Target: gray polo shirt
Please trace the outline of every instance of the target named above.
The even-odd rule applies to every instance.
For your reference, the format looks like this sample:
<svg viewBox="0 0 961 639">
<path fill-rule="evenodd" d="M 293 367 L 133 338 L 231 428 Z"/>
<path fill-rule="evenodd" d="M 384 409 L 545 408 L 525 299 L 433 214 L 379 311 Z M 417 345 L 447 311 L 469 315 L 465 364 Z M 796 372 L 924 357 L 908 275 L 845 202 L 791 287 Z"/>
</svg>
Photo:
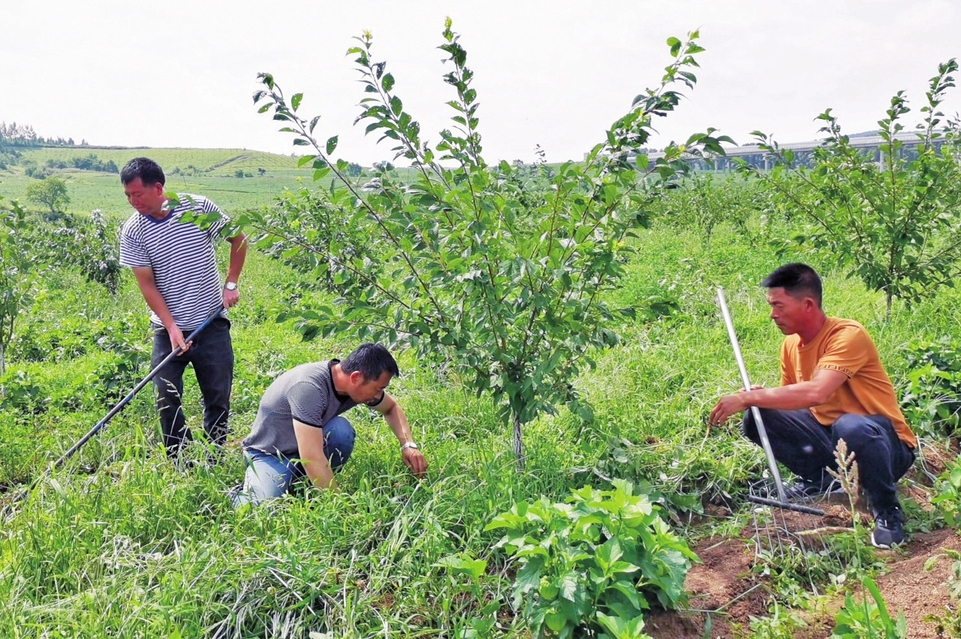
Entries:
<svg viewBox="0 0 961 639">
<path fill-rule="evenodd" d="M 338 394 L 334 389 L 330 367 L 340 360 L 335 360 L 302 364 L 287 371 L 274 380 L 263 395 L 251 432 L 243 442 L 243 447 L 258 450 L 270 455 L 280 454 L 287 458 L 295 458 L 300 456 L 293 426 L 293 419 L 320 429 L 335 417 L 358 404 L 347 396 Z M 383 396 L 369 405 L 373 406 L 383 400 Z"/>
</svg>

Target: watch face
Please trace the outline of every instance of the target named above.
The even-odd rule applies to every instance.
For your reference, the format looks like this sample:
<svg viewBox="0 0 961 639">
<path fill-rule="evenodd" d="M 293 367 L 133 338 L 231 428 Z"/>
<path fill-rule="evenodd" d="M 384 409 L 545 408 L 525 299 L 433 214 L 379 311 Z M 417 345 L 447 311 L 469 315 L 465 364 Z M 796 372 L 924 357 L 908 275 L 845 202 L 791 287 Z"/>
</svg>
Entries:
<svg viewBox="0 0 961 639">
<path fill-rule="evenodd" d="M 224 287 L 227 291 L 228 290 L 232 291 L 237 290 L 237 284 L 233 282 L 227 282 Z"/>
</svg>

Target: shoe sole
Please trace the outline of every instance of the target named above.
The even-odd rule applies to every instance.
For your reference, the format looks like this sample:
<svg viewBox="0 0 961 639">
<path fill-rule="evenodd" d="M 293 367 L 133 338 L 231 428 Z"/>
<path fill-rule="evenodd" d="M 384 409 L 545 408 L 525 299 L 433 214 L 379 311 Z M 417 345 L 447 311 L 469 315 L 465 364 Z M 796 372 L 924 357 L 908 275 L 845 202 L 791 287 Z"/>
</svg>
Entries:
<svg viewBox="0 0 961 639">
<path fill-rule="evenodd" d="M 877 543 L 874 536 L 874 534 L 872 531 L 871 538 L 871 542 L 874 547 L 882 549 L 890 549 L 895 546 L 902 544 L 903 540 L 899 542 L 893 542 L 887 545 Z"/>
</svg>

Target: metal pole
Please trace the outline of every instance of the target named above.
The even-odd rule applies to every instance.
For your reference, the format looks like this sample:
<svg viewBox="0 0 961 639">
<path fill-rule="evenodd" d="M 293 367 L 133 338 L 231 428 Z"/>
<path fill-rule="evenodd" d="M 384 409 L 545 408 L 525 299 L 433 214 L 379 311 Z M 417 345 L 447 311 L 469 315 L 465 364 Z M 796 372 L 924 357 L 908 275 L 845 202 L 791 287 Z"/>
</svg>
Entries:
<svg viewBox="0 0 961 639">
<path fill-rule="evenodd" d="M 136 394 L 146 386 L 161 369 L 175 357 L 181 354 L 182 350 L 179 346 L 167 356 L 149 372 L 147 376 L 143 379 L 87 433 L 50 466 L 48 473 L 58 468 L 84 445 L 95 435 L 117 414 L 126 407 Z M 212 320 L 219 316 L 223 309 L 221 306 L 217 311 L 210 316 L 184 340 L 189 342 L 210 324 Z"/>
<path fill-rule="evenodd" d="M 782 502 L 787 503 L 783 485 L 760 412 L 756 406 L 750 408 L 757 427 L 760 440 L 767 459 L 770 471 L 774 480 L 779 500 Z M 734 328 L 733 323 L 726 304 L 723 289 L 718 286 L 717 295 L 719 303 L 740 372 L 745 390 L 751 390 L 751 383 L 747 372 Z"/>
<path fill-rule="evenodd" d="M 178 347 L 167 356 L 156 366 L 138 384 L 89 431 L 58 459 L 49 466 L 43 475 L 36 478 L 27 489 L 23 490 L 15 496 L 11 502 L 5 507 L 5 511 L 9 510 L 12 505 L 26 497 L 42 478 L 48 476 L 74 454 L 94 436 L 117 414 L 126 407 L 138 392 L 152 380 L 163 366 L 181 353 L 182 349 Z M 224 307 L 220 307 L 187 337 L 185 341 L 189 342 L 195 337 L 215 319 L 219 317 Z"/>
</svg>

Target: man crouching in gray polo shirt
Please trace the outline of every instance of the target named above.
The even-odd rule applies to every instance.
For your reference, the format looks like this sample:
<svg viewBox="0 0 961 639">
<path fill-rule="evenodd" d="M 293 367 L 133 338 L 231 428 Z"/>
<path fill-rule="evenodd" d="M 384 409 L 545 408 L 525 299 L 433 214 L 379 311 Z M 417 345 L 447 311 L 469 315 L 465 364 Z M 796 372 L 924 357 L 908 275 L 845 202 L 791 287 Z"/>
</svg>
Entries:
<svg viewBox="0 0 961 639">
<path fill-rule="evenodd" d="M 345 359 L 302 364 L 280 375 L 264 393 L 250 434 L 242 443 L 247 466 L 243 488 L 234 498 L 234 506 L 261 502 L 284 495 L 295 480 L 306 476 L 317 488 L 336 488 L 334 472 L 348 461 L 354 446 L 355 430 L 341 414 L 359 404 L 365 404 L 381 413 L 399 441 L 404 463 L 419 479 L 427 471 L 427 462 L 412 438 L 405 413 L 385 390 L 392 377 L 399 375 L 397 363 L 387 349 L 379 344 L 366 343 L 359 346 Z"/>
</svg>

